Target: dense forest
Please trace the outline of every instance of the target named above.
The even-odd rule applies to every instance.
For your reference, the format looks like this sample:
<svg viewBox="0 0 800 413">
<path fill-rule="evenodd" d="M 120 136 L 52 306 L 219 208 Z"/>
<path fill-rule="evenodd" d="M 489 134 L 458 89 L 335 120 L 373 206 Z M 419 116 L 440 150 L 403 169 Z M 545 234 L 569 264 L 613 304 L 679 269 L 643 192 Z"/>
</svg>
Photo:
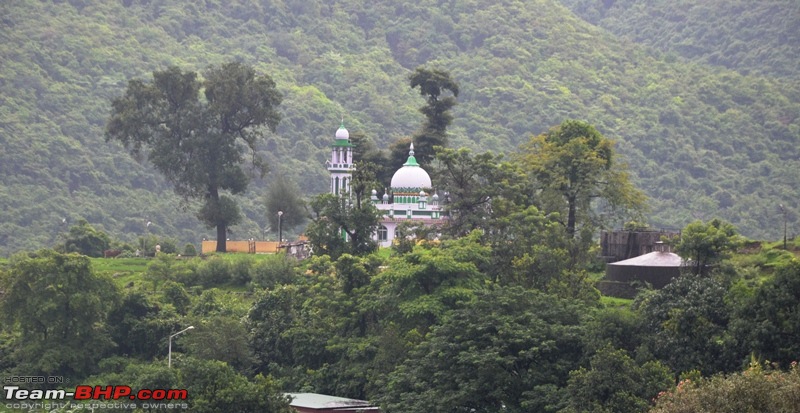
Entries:
<svg viewBox="0 0 800 413">
<path fill-rule="evenodd" d="M 774 413 L 795 411 L 800 393 L 800 370 L 797 366 L 800 304 L 800 241 L 788 245 L 744 242 L 732 225 L 716 219 L 688 224 L 672 246 L 679 254 L 709 266 L 686 266 L 679 277 L 659 291 L 641 285 L 634 300 L 601 296 L 594 286 L 601 265 L 556 222 L 556 217 L 529 204 L 529 198 L 502 197 L 490 215 L 465 236 L 452 235 L 459 227 L 447 225 L 440 236 L 395 244 L 391 249 L 314 256 L 302 262 L 284 254 L 221 254 L 197 259 L 163 252 L 152 258 L 93 258 L 47 250 L 17 254 L 0 262 L 0 373 L 4 377 L 43 377 L 42 382 L 18 384 L 24 392 L 78 386 L 128 385 L 136 392 L 141 389 L 185 390 L 187 398 L 168 401 L 192 412 L 290 412 L 284 392 L 312 392 L 373 401 L 385 412 L 487 412 L 620 413 L 722 411 Z M 146 400 L 90 400 L 47 409 L 13 389 L 3 391 L 0 409 L 50 412 L 101 411 L 134 411 L 115 403 L 135 404 L 139 411 L 163 411 L 145 406 Z M 90 254 L 93 244 L 79 241 L 108 238 L 85 222 L 71 230 L 67 241 Z"/>
<path fill-rule="evenodd" d="M 573 11 L 586 20 L 624 38 L 653 47 L 662 52 L 681 56 L 692 61 L 723 67 L 744 74 L 750 73 L 771 76 L 785 77 L 787 82 L 796 77 L 800 68 L 795 58 L 800 52 L 800 5 L 790 0 L 781 0 L 756 3 L 738 0 L 694 2 L 686 0 L 664 3 L 633 0 L 561 0 Z"/>
<path fill-rule="evenodd" d="M 238 197 L 246 218 L 229 233 L 235 238 L 262 237 L 275 231 L 267 226 L 265 192 L 278 181 L 287 181 L 307 197 L 327 190 L 327 179 L 323 164 L 341 118 L 351 132 L 382 149 L 418 130 L 424 119 L 418 111 L 424 100 L 408 85 L 408 75 L 418 66 L 448 70 L 461 88 L 449 133 L 450 146 L 514 155 L 520 144 L 569 118 L 587 120 L 615 142 L 622 159 L 629 163 L 633 181 L 649 198 L 648 224 L 679 229 L 692 220 L 719 216 L 735 224 L 747 237 L 776 239 L 782 235 L 782 218 L 789 220 L 790 236 L 796 233 L 800 149 L 800 87 L 797 83 L 797 7 L 790 1 L 715 7 L 709 24 L 698 20 L 707 8 L 687 8 L 676 2 L 657 5 L 644 1 L 591 2 L 543 0 L 515 1 L 430 1 L 416 2 L 308 1 L 167 2 L 158 0 L 93 3 L 77 1 L 4 2 L 0 7 L 0 250 L 6 253 L 62 243 L 70 226 L 84 219 L 122 242 L 152 235 L 184 243 L 215 236 L 194 217 L 198 205 L 182 203 L 152 165 L 132 159 L 118 143 L 102 139 L 112 102 L 133 78 L 151 82 L 152 72 L 174 66 L 193 72 L 236 59 L 273 78 L 284 98 L 278 110 L 283 117 L 275 133 L 266 131 L 257 148 L 271 170 L 264 178 L 256 178 L 247 193 Z M 648 30 L 654 17 L 661 18 L 660 30 Z"/>
</svg>

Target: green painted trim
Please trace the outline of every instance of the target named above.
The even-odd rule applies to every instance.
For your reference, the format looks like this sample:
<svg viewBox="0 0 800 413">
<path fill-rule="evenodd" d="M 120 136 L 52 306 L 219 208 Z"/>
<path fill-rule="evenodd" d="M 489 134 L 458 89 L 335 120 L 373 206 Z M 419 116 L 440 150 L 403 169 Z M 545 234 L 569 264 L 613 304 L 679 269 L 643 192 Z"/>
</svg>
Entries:
<svg viewBox="0 0 800 413">
<path fill-rule="evenodd" d="M 338 139 L 330 146 L 335 147 L 355 147 L 349 140 L 343 139 Z"/>
<path fill-rule="evenodd" d="M 420 166 L 413 155 L 409 156 L 406 162 L 406 163 L 403 164 L 403 166 L 415 166 L 419 167 Z"/>
</svg>

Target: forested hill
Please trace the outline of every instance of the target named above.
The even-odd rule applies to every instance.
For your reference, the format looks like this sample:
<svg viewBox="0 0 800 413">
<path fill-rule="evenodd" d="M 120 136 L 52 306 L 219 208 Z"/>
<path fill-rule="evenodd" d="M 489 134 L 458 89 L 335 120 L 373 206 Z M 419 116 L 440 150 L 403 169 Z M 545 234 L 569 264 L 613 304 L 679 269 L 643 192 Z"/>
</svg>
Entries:
<svg viewBox="0 0 800 413">
<path fill-rule="evenodd" d="M 461 87 L 450 144 L 503 153 L 568 118 L 584 119 L 618 142 L 617 147 L 630 164 L 636 183 L 651 197 L 652 215 L 648 221 L 655 226 L 681 227 L 692 219 L 719 216 L 735 223 L 746 236 L 778 238 L 782 227 L 777 204 L 787 204 L 795 228 L 800 190 L 800 86 L 772 69 L 736 71 L 695 62 L 623 39 L 578 17 L 556 0 L 468 0 L 403 2 L 384 0 L 147 1 L 95 2 L 77 0 L 53 2 L 32 1 L 0 2 L 0 252 L 51 245 L 64 229 L 61 223 L 83 218 L 117 238 L 132 240 L 146 231 L 188 243 L 210 233 L 199 226 L 191 209 L 184 211 L 161 177 L 147 165 L 135 162 L 119 145 L 104 143 L 103 131 L 112 98 L 121 94 L 130 78 L 149 78 L 152 71 L 174 65 L 201 72 L 206 66 L 238 59 L 273 77 L 286 98 L 279 109 L 284 117 L 276 135 L 267 135 L 261 147 L 273 170 L 264 181 L 256 181 L 241 200 L 248 219 L 233 230 L 238 238 L 259 236 L 265 221 L 262 196 L 265 186 L 279 174 L 293 178 L 307 195 L 326 191 L 327 181 L 323 163 L 342 114 L 351 133 L 362 133 L 383 147 L 394 140 L 412 134 L 423 121 L 417 110 L 425 102 L 408 86 L 408 73 L 420 64 L 449 71 Z M 710 24 L 705 29 L 729 36 L 729 27 Z M 767 26 L 755 20 L 753 32 L 771 33 Z"/>
<path fill-rule="evenodd" d="M 800 2 L 793 0 L 752 1 L 748 0 L 674 0 L 666 2 L 639 0 L 561 0 L 564 4 L 584 19 L 630 40 L 651 46 L 665 53 L 677 55 L 696 61 L 728 68 L 742 72 L 778 76 L 797 79 L 800 71 Z"/>
</svg>

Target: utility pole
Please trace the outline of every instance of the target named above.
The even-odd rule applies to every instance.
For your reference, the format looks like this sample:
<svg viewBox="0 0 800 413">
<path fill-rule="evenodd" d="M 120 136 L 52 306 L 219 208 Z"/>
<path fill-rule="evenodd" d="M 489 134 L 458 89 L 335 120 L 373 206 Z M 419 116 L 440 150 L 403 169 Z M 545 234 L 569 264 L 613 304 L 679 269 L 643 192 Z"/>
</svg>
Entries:
<svg viewBox="0 0 800 413">
<path fill-rule="evenodd" d="M 784 250 L 787 250 L 787 212 L 785 208 L 782 204 L 779 204 L 779 209 L 781 210 L 783 217 L 784 229 L 783 234 L 783 238 Z"/>
</svg>

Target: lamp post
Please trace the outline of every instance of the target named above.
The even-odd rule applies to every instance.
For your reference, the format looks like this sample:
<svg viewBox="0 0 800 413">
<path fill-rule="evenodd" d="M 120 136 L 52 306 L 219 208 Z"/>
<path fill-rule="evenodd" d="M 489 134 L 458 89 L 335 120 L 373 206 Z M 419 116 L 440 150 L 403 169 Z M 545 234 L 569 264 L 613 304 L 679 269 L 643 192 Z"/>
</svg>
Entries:
<svg viewBox="0 0 800 413">
<path fill-rule="evenodd" d="M 168 359 L 168 368 L 171 368 L 171 345 L 173 337 L 174 337 L 187 331 L 191 329 L 194 329 L 194 326 L 190 326 L 185 329 L 178 332 L 169 336 L 169 340 Z"/>
<path fill-rule="evenodd" d="M 785 208 L 782 204 L 779 204 L 779 208 L 783 216 L 784 224 L 783 238 L 784 250 L 787 250 L 787 212 Z"/>
<path fill-rule="evenodd" d="M 279 242 L 278 247 L 279 245 L 279 248 L 282 243 L 282 220 L 281 220 L 283 213 L 283 211 L 278 211 L 278 215 L 279 233 Z"/>
<path fill-rule="evenodd" d="M 146 257 L 146 240 L 147 236 L 149 233 L 149 226 L 151 225 L 151 221 L 147 221 L 145 225 L 145 232 L 142 239 L 142 257 Z"/>
</svg>

